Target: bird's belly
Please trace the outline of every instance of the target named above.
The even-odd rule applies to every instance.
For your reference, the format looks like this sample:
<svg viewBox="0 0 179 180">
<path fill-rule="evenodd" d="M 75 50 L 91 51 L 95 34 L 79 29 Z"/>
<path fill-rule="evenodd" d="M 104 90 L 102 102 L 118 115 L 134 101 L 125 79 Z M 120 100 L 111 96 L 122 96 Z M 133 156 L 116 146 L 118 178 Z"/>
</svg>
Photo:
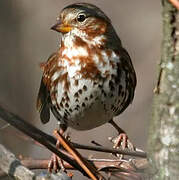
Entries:
<svg viewBox="0 0 179 180">
<path fill-rule="evenodd" d="M 57 104 L 58 102 L 57 110 L 60 116 L 61 123 L 66 123 L 68 126 L 78 130 L 87 130 L 92 129 L 101 125 L 107 122 L 112 119 L 115 115 L 115 111 L 120 107 L 119 101 L 122 102 L 122 100 L 118 93 L 119 91 L 119 87 L 117 84 L 112 91 L 109 85 L 109 81 L 95 83 L 94 81 L 86 79 L 87 80 L 82 80 L 75 84 L 75 80 L 71 79 L 70 86 L 67 92 L 59 84 L 57 95 Z"/>
<path fill-rule="evenodd" d="M 105 110 L 104 106 L 101 102 L 100 100 L 98 101 L 94 102 L 96 103 L 90 105 L 84 109 L 73 114 L 71 118 L 68 121 L 68 125 L 73 128 L 79 130 L 87 130 L 92 129 L 96 127 L 100 126 L 105 123 L 109 121 L 111 119 L 112 115 L 111 113 Z"/>
</svg>

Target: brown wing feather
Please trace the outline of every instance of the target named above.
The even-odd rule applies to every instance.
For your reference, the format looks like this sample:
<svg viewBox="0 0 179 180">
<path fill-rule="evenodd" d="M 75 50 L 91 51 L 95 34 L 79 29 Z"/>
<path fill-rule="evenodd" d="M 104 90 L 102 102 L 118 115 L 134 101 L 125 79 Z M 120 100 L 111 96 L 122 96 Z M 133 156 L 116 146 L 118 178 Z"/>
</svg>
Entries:
<svg viewBox="0 0 179 180">
<path fill-rule="evenodd" d="M 37 109 L 40 113 L 40 118 L 42 122 L 43 124 L 44 122 L 44 124 L 48 122 L 50 118 L 50 113 L 49 102 L 48 98 L 49 100 L 49 93 L 43 81 L 43 77 L 41 80 L 41 83 L 37 99 L 36 107 Z"/>
<path fill-rule="evenodd" d="M 42 122 L 44 124 L 48 122 L 50 118 L 50 113 L 51 101 L 49 89 L 50 85 L 50 78 L 51 80 L 50 74 L 51 70 L 51 66 L 54 66 L 54 62 L 55 63 L 57 58 L 57 54 L 55 53 L 53 53 L 49 58 L 47 62 L 45 63 L 43 63 L 42 67 L 43 71 L 43 75 L 41 81 L 40 88 L 38 94 L 37 100 L 36 107 L 40 114 L 40 118 Z"/>
<path fill-rule="evenodd" d="M 127 89 L 129 94 L 127 99 L 124 103 L 122 107 L 123 108 L 118 111 L 117 111 L 116 115 L 118 115 L 122 113 L 128 106 L 131 102 L 132 103 L 134 96 L 135 88 L 137 83 L 136 74 L 130 57 L 127 51 L 123 48 L 122 48 L 120 53 L 120 57 L 122 64 L 123 68 L 126 72 L 127 78 L 126 83 L 127 81 L 126 85 L 127 83 Z"/>
</svg>

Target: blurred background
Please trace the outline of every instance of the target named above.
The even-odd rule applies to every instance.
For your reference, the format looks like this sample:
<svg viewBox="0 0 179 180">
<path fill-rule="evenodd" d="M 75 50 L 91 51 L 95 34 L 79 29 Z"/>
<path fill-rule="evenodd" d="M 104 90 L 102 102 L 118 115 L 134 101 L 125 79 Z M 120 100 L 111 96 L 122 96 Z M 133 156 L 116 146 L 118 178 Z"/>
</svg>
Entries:
<svg viewBox="0 0 179 180">
<path fill-rule="evenodd" d="M 38 90 L 42 73 L 39 67 L 39 63 L 47 60 L 50 54 L 58 49 L 60 35 L 49 28 L 56 22 L 56 17 L 64 6 L 80 1 L 64 0 L 14 0 L 1 0 L 0 3 L 0 103 L 13 112 L 18 114 L 27 121 L 33 124 L 37 127 L 46 132 L 52 134 L 53 129 L 57 127 L 57 122 L 52 116 L 50 121 L 47 125 L 42 125 L 35 107 Z M 124 113 L 116 118 L 116 122 L 126 131 L 133 144 L 146 151 L 147 137 L 149 124 L 151 113 L 152 99 L 152 95 L 154 87 L 156 70 L 156 66 L 160 58 L 161 30 L 161 6 L 160 1 L 152 0 L 137 0 L 133 1 L 129 0 L 113 0 L 109 1 L 105 0 L 86 0 L 85 2 L 93 3 L 101 8 L 111 19 L 116 30 L 122 41 L 124 46 L 128 51 L 132 59 L 137 75 L 138 84 L 136 90 L 135 97 L 133 102 Z M 26 157 L 43 158 L 50 157 L 50 153 L 43 148 L 37 146 L 25 139 L 21 133 L 12 127 L 2 128 L 6 123 L 0 119 L 0 143 L 2 143 L 17 155 L 21 154 Z M 108 141 L 108 137 L 117 135 L 117 132 L 108 124 L 106 124 L 93 130 L 80 132 L 68 128 L 71 135 L 72 140 L 78 142 L 88 144 L 93 140 L 111 148 L 112 144 Z M 82 152 L 86 155 L 97 155 L 93 152 Z"/>
</svg>

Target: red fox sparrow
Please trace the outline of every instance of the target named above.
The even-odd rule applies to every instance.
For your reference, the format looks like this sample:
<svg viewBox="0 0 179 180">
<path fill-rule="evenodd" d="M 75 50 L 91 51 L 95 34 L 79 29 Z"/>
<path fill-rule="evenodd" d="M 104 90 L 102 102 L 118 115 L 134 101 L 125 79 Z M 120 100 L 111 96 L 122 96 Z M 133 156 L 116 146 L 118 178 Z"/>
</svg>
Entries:
<svg viewBox="0 0 179 180">
<path fill-rule="evenodd" d="M 129 55 L 125 49 L 123 48 L 120 40 L 113 27 L 109 18 L 97 7 L 93 5 L 85 3 L 77 3 L 68 6 L 63 9 L 57 19 L 57 23 L 52 28 L 52 29 L 62 33 L 60 47 L 57 52 L 53 53 L 49 58 L 47 62 L 43 64 L 43 75 L 37 101 L 37 108 L 40 112 L 40 118 L 43 123 L 48 123 L 50 116 L 50 109 L 60 123 L 60 127 L 64 132 L 68 126 L 78 130 L 88 130 L 100 126 L 109 121 L 119 132 L 118 145 L 122 140 L 126 141 L 126 137 L 125 132 L 116 125 L 112 119 L 124 111 L 133 100 L 136 83 L 136 75 Z"/>
</svg>

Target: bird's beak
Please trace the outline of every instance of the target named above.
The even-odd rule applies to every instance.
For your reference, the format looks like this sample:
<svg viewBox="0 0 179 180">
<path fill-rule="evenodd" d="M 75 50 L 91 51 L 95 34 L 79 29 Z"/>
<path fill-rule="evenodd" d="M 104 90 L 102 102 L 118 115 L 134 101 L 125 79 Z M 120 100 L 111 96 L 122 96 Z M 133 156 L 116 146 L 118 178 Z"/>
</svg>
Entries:
<svg viewBox="0 0 179 180">
<path fill-rule="evenodd" d="M 70 32 L 72 29 L 72 27 L 67 24 L 64 24 L 59 21 L 57 23 L 51 27 L 51 29 L 57 31 L 57 32 L 66 33 Z"/>
</svg>

